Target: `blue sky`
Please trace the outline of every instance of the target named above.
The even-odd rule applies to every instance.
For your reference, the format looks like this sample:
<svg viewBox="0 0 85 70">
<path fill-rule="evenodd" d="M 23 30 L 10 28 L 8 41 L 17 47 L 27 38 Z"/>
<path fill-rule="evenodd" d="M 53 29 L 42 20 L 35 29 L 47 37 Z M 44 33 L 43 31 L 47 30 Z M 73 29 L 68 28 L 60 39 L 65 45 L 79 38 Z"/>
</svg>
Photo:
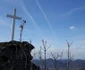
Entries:
<svg viewBox="0 0 85 70">
<path fill-rule="evenodd" d="M 84 59 L 85 57 L 82 55 L 84 55 L 85 43 L 85 0 L 3 0 L 1 1 L 0 2 L 0 41 L 9 41 L 11 40 L 11 36 L 12 20 L 12 19 L 5 16 L 8 14 L 14 15 L 13 14 L 13 9 L 16 8 L 17 12 L 17 16 L 22 17 L 22 19 L 27 21 L 27 22 L 24 27 L 23 34 L 23 40 L 27 41 L 32 40 L 32 44 L 34 45 L 36 49 L 39 49 L 40 46 L 42 46 L 42 39 L 46 40 L 48 42 L 48 46 L 51 45 L 50 49 L 48 51 L 48 56 L 52 50 L 52 52 L 58 51 L 56 52 L 60 53 L 63 50 L 65 54 L 64 58 L 68 57 L 67 56 L 66 52 L 67 48 L 66 40 L 67 40 L 71 43 L 73 40 L 73 43 L 71 47 L 72 55 L 73 53 L 74 58 L 80 58 Z M 19 40 L 20 30 L 19 25 L 20 27 L 21 22 L 20 20 L 16 20 L 15 36 L 15 40 Z"/>
</svg>

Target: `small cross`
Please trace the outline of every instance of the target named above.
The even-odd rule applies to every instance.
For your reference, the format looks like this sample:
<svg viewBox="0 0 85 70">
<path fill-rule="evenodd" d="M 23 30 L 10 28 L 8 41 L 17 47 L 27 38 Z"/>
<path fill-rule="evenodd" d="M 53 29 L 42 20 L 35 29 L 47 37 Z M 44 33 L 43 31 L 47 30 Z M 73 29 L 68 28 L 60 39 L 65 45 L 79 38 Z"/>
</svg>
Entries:
<svg viewBox="0 0 85 70">
<path fill-rule="evenodd" d="M 14 9 L 13 15 L 11 15 L 7 14 L 7 17 L 13 18 L 12 30 L 12 34 L 11 38 L 12 42 L 14 40 L 14 36 L 15 26 L 15 21 L 16 19 L 21 20 L 22 18 L 21 17 L 17 17 L 16 14 L 16 9 Z"/>
<path fill-rule="evenodd" d="M 22 23 L 20 26 L 21 30 L 20 31 L 20 43 L 22 40 L 22 33 L 24 26 L 24 25 L 26 22 L 24 19 Z"/>
</svg>

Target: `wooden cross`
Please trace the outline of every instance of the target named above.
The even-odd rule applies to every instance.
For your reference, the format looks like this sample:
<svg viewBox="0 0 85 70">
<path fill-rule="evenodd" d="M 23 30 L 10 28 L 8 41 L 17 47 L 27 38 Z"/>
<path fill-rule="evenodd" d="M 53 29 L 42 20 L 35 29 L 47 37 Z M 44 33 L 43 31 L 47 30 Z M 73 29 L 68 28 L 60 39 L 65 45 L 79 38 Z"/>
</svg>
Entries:
<svg viewBox="0 0 85 70">
<path fill-rule="evenodd" d="M 13 15 L 11 15 L 7 14 L 7 17 L 13 18 L 12 30 L 12 34 L 11 38 L 12 42 L 14 40 L 14 36 L 15 26 L 15 21 L 16 19 L 21 20 L 22 18 L 21 17 L 17 17 L 16 14 L 16 9 L 14 9 Z"/>
</svg>

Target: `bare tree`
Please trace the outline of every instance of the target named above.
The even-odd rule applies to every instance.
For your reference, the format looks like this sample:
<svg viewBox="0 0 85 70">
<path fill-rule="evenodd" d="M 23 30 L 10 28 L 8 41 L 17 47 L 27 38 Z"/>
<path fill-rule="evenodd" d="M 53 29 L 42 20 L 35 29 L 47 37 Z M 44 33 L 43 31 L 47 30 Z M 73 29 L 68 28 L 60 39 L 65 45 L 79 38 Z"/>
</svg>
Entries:
<svg viewBox="0 0 85 70">
<path fill-rule="evenodd" d="M 72 64 L 71 66 L 72 58 L 74 56 L 71 55 L 70 48 L 73 42 L 70 44 L 66 39 L 68 50 L 67 54 L 68 52 L 68 57 L 67 66 L 67 70 L 71 70 Z"/>
<path fill-rule="evenodd" d="M 33 58 L 32 60 L 31 60 L 32 63 L 32 61 L 33 59 L 35 59 L 36 59 L 37 53 L 35 49 L 34 49 L 32 53 Z M 31 65 L 29 66 L 31 66 L 30 69 L 31 70 L 33 70 L 33 65 L 31 62 Z M 29 42 L 31 43 L 33 41 L 30 40 Z"/>
<path fill-rule="evenodd" d="M 76 70 L 81 70 L 80 67 L 80 65 L 78 63 L 76 66 Z"/>
<path fill-rule="evenodd" d="M 40 64 L 41 70 L 44 70 L 44 64 L 42 56 L 42 49 L 40 45 L 40 49 L 38 51 L 38 57 Z"/>
<path fill-rule="evenodd" d="M 59 62 L 57 62 L 59 58 L 60 61 L 63 55 L 63 52 L 60 53 L 62 54 L 55 53 L 54 55 L 51 51 L 51 55 L 53 60 L 53 70 L 59 70 L 59 66 L 58 68 Z M 55 63 L 56 63 L 56 64 L 55 65 Z"/>
<path fill-rule="evenodd" d="M 32 44 L 32 40 L 30 39 L 29 38 L 29 43 Z"/>
<path fill-rule="evenodd" d="M 46 61 L 46 53 L 48 49 L 49 49 L 51 45 L 47 47 L 47 41 L 44 41 L 42 38 L 43 49 L 41 46 L 41 48 L 44 52 L 44 70 L 47 70 Z"/>
</svg>

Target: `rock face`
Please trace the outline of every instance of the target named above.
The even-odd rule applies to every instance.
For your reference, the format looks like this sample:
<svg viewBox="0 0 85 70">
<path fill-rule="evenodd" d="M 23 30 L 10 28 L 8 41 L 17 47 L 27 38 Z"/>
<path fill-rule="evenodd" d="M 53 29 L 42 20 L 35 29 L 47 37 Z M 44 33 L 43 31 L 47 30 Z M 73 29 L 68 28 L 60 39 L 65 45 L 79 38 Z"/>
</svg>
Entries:
<svg viewBox="0 0 85 70">
<path fill-rule="evenodd" d="M 27 42 L 12 41 L 8 42 L 1 42 L 0 45 L 0 70 L 31 70 L 29 69 L 34 70 L 40 70 L 39 67 L 32 63 L 31 64 L 32 57 L 30 53 L 31 51 L 34 47 L 34 46 Z"/>
</svg>

